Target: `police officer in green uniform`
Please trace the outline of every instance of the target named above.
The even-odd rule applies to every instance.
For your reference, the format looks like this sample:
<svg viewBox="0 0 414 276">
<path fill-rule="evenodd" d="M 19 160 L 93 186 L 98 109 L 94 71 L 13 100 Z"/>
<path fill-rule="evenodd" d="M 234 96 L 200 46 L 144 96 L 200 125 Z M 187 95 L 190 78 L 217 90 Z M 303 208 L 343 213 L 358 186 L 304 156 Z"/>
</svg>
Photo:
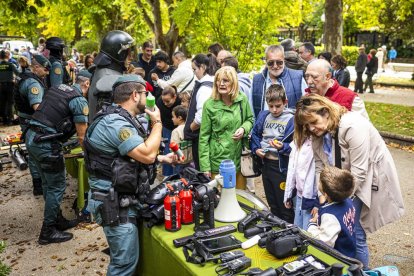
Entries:
<svg viewBox="0 0 414 276">
<path fill-rule="evenodd" d="M 113 93 L 114 105 L 104 107 L 96 116 L 93 122 L 88 129 L 84 142 L 86 167 L 89 173 L 89 184 L 91 189 L 89 193 L 88 210 L 93 216 L 95 221 L 102 226 L 108 242 L 111 256 L 108 268 L 107 275 L 133 275 L 138 262 L 139 248 L 137 220 L 139 213 L 145 207 L 145 196 L 149 189 L 148 177 L 148 164 L 152 164 L 156 161 L 169 163 L 173 162 L 173 154 L 165 156 L 157 155 L 161 140 L 162 125 L 158 108 L 152 112 L 145 108 L 146 97 L 145 82 L 139 75 L 125 75 L 118 78 L 113 86 Z M 146 133 L 136 116 L 145 111 L 150 117 L 152 124 L 152 131 L 147 138 Z M 119 218 L 112 216 L 119 213 Z"/>
<path fill-rule="evenodd" d="M 60 206 L 66 186 L 65 171 L 65 164 L 61 145 L 76 133 L 80 143 L 82 145 L 87 126 L 87 118 L 89 111 L 88 105 L 86 99 L 71 87 L 62 84 L 58 86 L 50 88 L 46 93 L 41 103 L 33 115 L 29 125 L 29 129 L 26 136 L 26 141 L 29 155 L 35 162 L 40 171 L 42 180 L 43 194 L 45 202 L 43 225 L 38 240 L 39 244 L 57 243 L 67 241 L 73 237 L 73 233 L 63 232 L 66 230 L 77 225 L 77 220 L 70 221 L 66 220 L 61 213 Z"/>
<path fill-rule="evenodd" d="M 18 113 L 20 126 L 23 133 L 26 133 L 27 128 L 33 114 L 42 101 L 46 89 L 45 78 L 48 74 L 51 67 L 49 60 L 42 55 L 34 55 L 29 69 L 20 74 L 17 79 L 13 94 L 16 109 Z M 40 174 L 33 159 L 29 157 L 28 162 L 29 169 L 32 177 L 33 185 L 33 193 L 35 196 L 43 194 L 42 189 L 42 183 Z"/>
<path fill-rule="evenodd" d="M 63 41 L 63 40 L 58 37 L 51 37 L 46 40 L 46 47 L 50 52 L 49 56 L 49 60 L 52 66 L 50 72 L 48 80 L 48 87 L 55 87 L 61 84 L 65 84 L 70 85 L 71 83 L 71 79 L 66 69 L 66 63 L 63 59 L 63 50 L 66 46 Z"/>
<path fill-rule="evenodd" d="M 12 112 L 13 98 L 13 94 L 14 76 L 19 74 L 18 70 L 14 64 L 10 62 L 4 50 L 1 50 L 0 53 L 0 115 L 3 119 L 3 123 L 7 125 L 11 125 L 11 123 L 13 116 Z"/>
<path fill-rule="evenodd" d="M 92 76 L 92 74 L 86 70 L 81 70 L 76 77 L 76 80 L 72 87 L 73 88 L 77 91 L 83 96 L 87 99 L 88 95 L 88 90 L 90 86 L 90 79 Z"/>
</svg>

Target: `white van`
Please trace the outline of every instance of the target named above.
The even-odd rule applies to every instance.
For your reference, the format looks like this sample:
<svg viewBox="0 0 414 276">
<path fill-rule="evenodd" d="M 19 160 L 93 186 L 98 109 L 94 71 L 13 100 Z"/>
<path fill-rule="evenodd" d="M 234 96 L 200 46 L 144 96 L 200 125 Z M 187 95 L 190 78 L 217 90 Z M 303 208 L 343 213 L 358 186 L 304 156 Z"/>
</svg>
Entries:
<svg viewBox="0 0 414 276">
<path fill-rule="evenodd" d="M 13 40 L 9 41 L 4 41 L 3 44 L 3 48 L 6 49 L 13 51 L 18 48 L 19 52 L 23 46 L 27 49 L 27 47 L 30 47 L 31 52 L 35 52 L 35 49 L 32 43 L 33 42 L 28 41 L 18 40 Z"/>
</svg>

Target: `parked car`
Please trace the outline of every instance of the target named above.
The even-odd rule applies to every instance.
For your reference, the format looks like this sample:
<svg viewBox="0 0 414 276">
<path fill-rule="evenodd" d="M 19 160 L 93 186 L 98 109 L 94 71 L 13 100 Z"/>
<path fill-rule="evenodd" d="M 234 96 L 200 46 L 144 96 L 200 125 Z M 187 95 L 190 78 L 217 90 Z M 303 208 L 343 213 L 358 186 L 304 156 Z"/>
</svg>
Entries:
<svg viewBox="0 0 414 276">
<path fill-rule="evenodd" d="M 4 49 L 8 49 L 12 51 L 16 49 L 20 50 L 23 46 L 24 47 L 27 49 L 27 47 L 30 47 L 31 52 L 35 52 L 35 49 L 32 43 L 33 42 L 21 40 L 11 40 L 9 41 L 4 41 L 3 44 Z"/>
</svg>

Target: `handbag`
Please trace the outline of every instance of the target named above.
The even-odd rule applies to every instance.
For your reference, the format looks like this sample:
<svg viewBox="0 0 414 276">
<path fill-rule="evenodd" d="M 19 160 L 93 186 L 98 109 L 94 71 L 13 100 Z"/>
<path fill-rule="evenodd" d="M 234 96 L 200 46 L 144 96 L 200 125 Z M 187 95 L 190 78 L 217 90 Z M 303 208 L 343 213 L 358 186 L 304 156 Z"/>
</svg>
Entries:
<svg viewBox="0 0 414 276">
<path fill-rule="evenodd" d="M 240 166 L 241 164 L 241 173 L 244 177 L 248 178 L 252 178 L 260 176 L 262 173 L 262 159 L 258 156 L 251 153 L 251 150 L 243 146 L 242 150 L 241 159 Z"/>
<path fill-rule="evenodd" d="M 251 150 L 247 147 L 245 145 L 245 140 L 243 139 L 247 139 L 248 138 L 243 138 L 242 145 L 242 150 L 240 164 L 241 169 L 241 173 L 244 177 L 248 178 L 252 178 L 260 176 L 262 173 L 262 159 L 256 155 L 252 154 Z M 240 102 L 241 120 L 242 124 L 243 122 L 243 110 Z"/>
</svg>

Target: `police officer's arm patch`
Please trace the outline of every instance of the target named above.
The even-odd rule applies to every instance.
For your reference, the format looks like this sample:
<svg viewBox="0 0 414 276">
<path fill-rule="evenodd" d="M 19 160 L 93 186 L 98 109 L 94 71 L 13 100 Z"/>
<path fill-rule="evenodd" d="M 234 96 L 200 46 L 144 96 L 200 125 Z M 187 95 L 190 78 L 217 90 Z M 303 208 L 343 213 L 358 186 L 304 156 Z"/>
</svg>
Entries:
<svg viewBox="0 0 414 276">
<path fill-rule="evenodd" d="M 121 141 L 125 141 L 131 137 L 132 135 L 132 130 L 128 128 L 121 128 L 119 132 L 118 136 Z"/>
<path fill-rule="evenodd" d="M 88 114 L 89 116 L 89 107 L 88 106 L 84 106 L 82 110 L 83 115 L 87 116 Z"/>
<path fill-rule="evenodd" d="M 39 90 L 37 87 L 32 87 L 30 91 L 31 91 L 32 94 L 37 95 L 38 95 L 40 91 Z"/>
<path fill-rule="evenodd" d="M 60 75 L 62 73 L 60 68 L 58 67 L 54 69 L 54 73 L 57 75 Z"/>
</svg>

